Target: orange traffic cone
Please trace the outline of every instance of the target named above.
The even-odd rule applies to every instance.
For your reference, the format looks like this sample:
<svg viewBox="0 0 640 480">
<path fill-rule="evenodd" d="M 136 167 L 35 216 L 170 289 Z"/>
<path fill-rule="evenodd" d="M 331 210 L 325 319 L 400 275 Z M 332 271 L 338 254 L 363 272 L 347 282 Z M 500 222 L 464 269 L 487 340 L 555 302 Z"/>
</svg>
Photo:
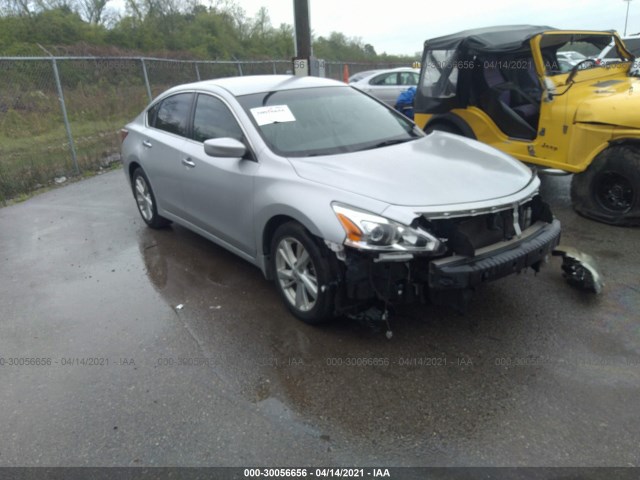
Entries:
<svg viewBox="0 0 640 480">
<path fill-rule="evenodd" d="M 344 64 L 343 69 L 343 81 L 344 83 L 348 83 L 349 79 L 349 69 L 348 64 Z"/>
</svg>

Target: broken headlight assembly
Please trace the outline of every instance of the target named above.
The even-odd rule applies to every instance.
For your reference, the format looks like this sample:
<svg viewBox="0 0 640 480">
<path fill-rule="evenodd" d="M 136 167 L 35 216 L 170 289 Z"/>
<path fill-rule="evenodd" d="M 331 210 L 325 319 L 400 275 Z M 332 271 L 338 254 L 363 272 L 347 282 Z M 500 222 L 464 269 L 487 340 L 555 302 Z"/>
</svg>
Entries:
<svg viewBox="0 0 640 480">
<path fill-rule="evenodd" d="M 332 207 L 346 234 L 345 245 L 362 250 L 381 252 L 404 252 L 413 253 L 430 252 L 437 253 L 441 248 L 441 243 L 438 238 L 420 227 L 413 227 L 401 224 L 375 214 L 333 202 Z"/>
</svg>

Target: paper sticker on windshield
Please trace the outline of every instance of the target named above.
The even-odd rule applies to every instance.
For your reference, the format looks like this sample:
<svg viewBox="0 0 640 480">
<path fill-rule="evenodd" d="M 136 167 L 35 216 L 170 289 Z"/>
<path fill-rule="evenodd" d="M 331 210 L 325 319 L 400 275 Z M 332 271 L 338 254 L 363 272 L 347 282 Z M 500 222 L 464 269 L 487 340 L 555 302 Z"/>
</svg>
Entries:
<svg viewBox="0 0 640 480">
<path fill-rule="evenodd" d="M 258 125 L 261 126 L 269 124 L 285 122 L 292 122 L 297 121 L 287 105 L 275 105 L 271 106 L 252 108 L 251 111 Z"/>
</svg>

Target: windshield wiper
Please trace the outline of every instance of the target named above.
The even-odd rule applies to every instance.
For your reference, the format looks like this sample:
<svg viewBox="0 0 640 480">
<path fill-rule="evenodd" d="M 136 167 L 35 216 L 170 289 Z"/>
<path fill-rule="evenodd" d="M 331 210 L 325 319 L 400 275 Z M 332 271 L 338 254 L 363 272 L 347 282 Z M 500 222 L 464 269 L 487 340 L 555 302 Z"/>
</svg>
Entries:
<svg viewBox="0 0 640 480">
<path fill-rule="evenodd" d="M 400 139 L 386 140 L 376 144 L 371 147 L 367 147 L 370 148 L 379 148 L 398 144 L 407 142 L 412 140 L 415 138 L 407 138 L 403 139 Z"/>
<path fill-rule="evenodd" d="M 383 141 L 378 143 L 367 145 L 361 148 L 356 148 L 350 151 L 355 152 L 364 151 L 399 144 L 414 140 L 416 138 L 406 138 L 404 139 L 392 139 Z"/>
</svg>

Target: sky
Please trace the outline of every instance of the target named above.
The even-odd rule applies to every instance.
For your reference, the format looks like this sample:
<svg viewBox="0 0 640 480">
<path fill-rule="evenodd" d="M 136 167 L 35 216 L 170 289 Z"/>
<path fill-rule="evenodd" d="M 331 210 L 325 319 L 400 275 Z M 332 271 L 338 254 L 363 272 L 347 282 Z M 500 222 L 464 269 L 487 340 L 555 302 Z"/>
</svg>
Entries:
<svg viewBox="0 0 640 480">
<path fill-rule="evenodd" d="M 310 9 L 310 23 L 314 36 L 327 36 L 334 31 L 341 33 L 348 37 L 360 38 L 364 44 L 371 44 L 378 53 L 413 55 L 421 51 L 425 40 L 467 29 L 497 25 L 520 24 L 548 25 L 556 28 L 569 29 L 616 30 L 623 35 L 628 2 L 621 0 L 461 0 L 438 1 L 420 0 L 404 0 L 396 4 L 371 0 L 308 0 Z M 261 7 L 266 7 L 273 26 L 277 27 L 282 23 L 294 25 L 293 0 L 234 0 L 252 18 Z M 632 0 L 629 5 L 628 34 L 640 33 L 640 0 Z"/>
</svg>

